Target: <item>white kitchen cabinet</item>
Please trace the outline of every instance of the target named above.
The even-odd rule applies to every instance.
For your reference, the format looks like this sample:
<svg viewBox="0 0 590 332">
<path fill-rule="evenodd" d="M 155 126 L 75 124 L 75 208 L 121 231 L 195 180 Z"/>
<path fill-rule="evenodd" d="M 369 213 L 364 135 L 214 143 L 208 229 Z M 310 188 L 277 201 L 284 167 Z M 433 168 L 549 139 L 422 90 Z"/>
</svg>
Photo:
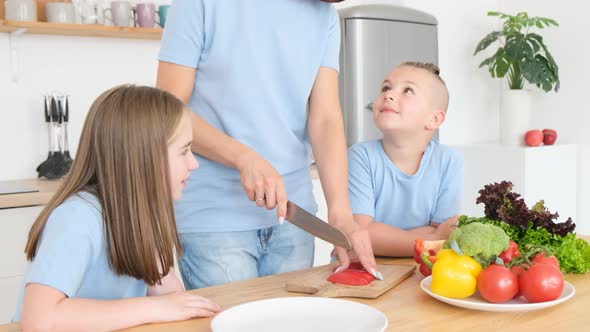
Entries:
<svg viewBox="0 0 590 332">
<path fill-rule="evenodd" d="M 43 206 L 35 206 L 31 207 L 4 209 L 0 210 L 0 227 L 2 227 L 2 232 L 0 232 L 0 249 L 1 255 L 0 274 L 0 278 L 12 277 L 25 274 L 26 261 L 24 251 L 29 230 L 31 226 L 43 208 Z"/>
<path fill-rule="evenodd" d="M 333 248 L 333 245 L 327 242 L 316 237 L 315 240 L 315 245 L 314 266 L 324 265 L 330 263 L 330 254 Z M 319 179 L 313 179 L 313 191 L 316 201 L 318 205 L 318 210 L 317 217 L 327 222 L 328 215 L 327 210 L 327 206 L 321 184 Z"/>
<path fill-rule="evenodd" d="M 21 285 L 23 277 L 21 276 L 17 276 L 13 277 L 5 278 L 0 278 L 0 324 L 6 324 L 10 322 L 15 312 L 16 308 L 16 303 L 19 293 L 21 289 Z"/>
<path fill-rule="evenodd" d="M 33 206 L 35 207 L 13 208 L 0 210 L 0 227 L 2 227 L 2 232 L 0 232 L 0 250 L 1 254 L 0 265 L 0 324 L 8 323 L 14 313 L 18 294 L 20 290 L 22 278 L 26 268 L 26 261 L 24 250 L 29 230 L 31 226 L 43 208 L 43 206 Z"/>
</svg>

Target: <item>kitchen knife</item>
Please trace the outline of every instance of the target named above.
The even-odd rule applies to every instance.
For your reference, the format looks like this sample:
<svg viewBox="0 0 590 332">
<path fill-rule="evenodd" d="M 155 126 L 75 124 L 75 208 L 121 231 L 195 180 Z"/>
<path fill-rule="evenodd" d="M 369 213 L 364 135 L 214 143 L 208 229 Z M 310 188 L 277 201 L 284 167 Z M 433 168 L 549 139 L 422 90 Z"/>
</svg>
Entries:
<svg viewBox="0 0 590 332">
<path fill-rule="evenodd" d="M 349 240 L 344 233 L 308 212 L 291 201 L 287 201 L 287 209 L 286 220 L 299 227 L 309 233 L 317 237 L 335 245 L 347 249 L 352 249 L 352 247 Z"/>
</svg>

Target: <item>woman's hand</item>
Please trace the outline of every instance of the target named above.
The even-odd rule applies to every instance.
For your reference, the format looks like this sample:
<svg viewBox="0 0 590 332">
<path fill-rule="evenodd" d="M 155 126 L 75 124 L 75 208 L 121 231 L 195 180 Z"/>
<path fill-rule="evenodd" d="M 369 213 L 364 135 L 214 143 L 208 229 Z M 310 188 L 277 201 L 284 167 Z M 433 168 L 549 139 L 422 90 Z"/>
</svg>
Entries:
<svg viewBox="0 0 590 332">
<path fill-rule="evenodd" d="M 211 317 L 221 310 L 220 306 L 206 298 L 186 292 L 176 292 L 164 295 L 149 297 L 145 298 L 153 300 L 153 317 L 158 317 L 158 322 L 168 322 L 184 320 L 196 317 Z"/>
<path fill-rule="evenodd" d="M 344 270 L 349 266 L 351 259 L 358 260 L 368 272 L 381 281 L 383 278 L 381 274 L 377 269 L 377 265 L 374 256 L 369 233 L 366 227 L 363 227 L 354 222 L 352 215 L 349 217 L 343 216 L 339 217 L 329 218 L 331 224 L 343 231 L 347 236 L 350 241 L 353 249 L 349 251 L 344 248 L 339 247 L 335 247 L 335 252 L 340 262 L 340 265 L 336 271 Z"/>
<path fill-rule="evenodd" d="M 253 150 L 248 150 L 238 159 L 237 168 L 240 173 L 241 183 L 245 192 L 250 200 L 255 202 L 258 207 L 265 207 L 270 210 L 277 207 L 277 217 L 282 224 L 286 216 L 287 204 L 287 195 L 282 178 L 272 165 Z"/>
</svg>

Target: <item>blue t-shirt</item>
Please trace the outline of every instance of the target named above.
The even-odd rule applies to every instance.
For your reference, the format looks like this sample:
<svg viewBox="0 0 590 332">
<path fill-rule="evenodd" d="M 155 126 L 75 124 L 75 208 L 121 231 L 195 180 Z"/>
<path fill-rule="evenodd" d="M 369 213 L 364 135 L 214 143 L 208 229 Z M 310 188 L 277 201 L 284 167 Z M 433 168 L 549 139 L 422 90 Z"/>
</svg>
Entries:
<svg viewBox="0 0 590 332">
<path fill-rule="evenodd" d="M 413 175 L 409 175 L 401 171 L 389 158 L 383 148 L 381 140 L 371 141 L 358 144 L 350 148 L 348 153 L 349 167 L 349 192 L 353 214 L 360 214 L 373 217 L 375 221 L 382 222 L 400 229 L 406 230 L 422 226 L 428 225 L 430 221 L 441 222 L 454 215 L 459 214 L 463 183 L 464 166 L 463 157 L 459 152 L 443 145 L 433 139 L 429 143 L 423 155 L 417 172 Z"/>
<path fill-rule="evenodd" d="M 62 292 L 68 297 L 107 300 L 111 300 L 143 296 L 147 296 L 147 285 L 144 281 L 127 276 L 116 275 L 109 266 L 107 255 L 107 250 L 100 204 L 97 197 L 84 191 L 69 198 L 52 212 L 43 230 L 36 254 L 32 262 L 28 264 L 21 291 L 18 299 L 16 312 L 13 321 L 20 321 L 25 286 L 29 283 L 37 283 L 52 287 Z"/>
<path fill-rule="evenodd" d="M 189 105 L 192 110 L 214 127 L 252 148 L 275 167 L 283 177 L 289 198 L 314 214 L 318 210 L 313 195 L 309 167 L 311 163 L 311 151 L 307 127 L 307 102 L 320 66 L 339 70 L 340 27 L 337 12 L 331 4 L 315 0 L 278 1 L 258 0 L 225 1 L 215 0 L 174 0 L 170 10 L 160 49 L 159 60 L 198 69 Z M 237 231 L 258 229 L 277 225 L 276 212 L 257 207 L 247 197 L 242 188 L 238 171 L 211 161 L 201 156 L 197 156 L 201 166 L 191 174 L 181 200 L 175 206 L 179 233 Z"/>
</svg>

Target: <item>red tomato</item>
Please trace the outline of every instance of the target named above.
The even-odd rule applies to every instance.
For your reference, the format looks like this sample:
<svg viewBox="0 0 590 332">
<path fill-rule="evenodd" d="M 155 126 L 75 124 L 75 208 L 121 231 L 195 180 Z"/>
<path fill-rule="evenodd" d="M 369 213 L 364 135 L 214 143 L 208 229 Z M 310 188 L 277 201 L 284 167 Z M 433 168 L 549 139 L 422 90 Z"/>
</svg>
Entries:
<svg viewBox="0 0 590 332">
<path fill-rule="evenodd" d="M 480 294 L 486 301 L 493 303 L 503 303 L 513 298 L 518 293 L 518 280 L 515 274 L 513 273 L 506 267 L 501 265 L 492 264 L 483 270 L 478 277 L 477 282 L 477 287 Z"/>
<path fill-rule="evenodd" d="M 560 268 L 559 263 L 556 257 L 554 256 L 546 257 L 545 252 L 540 252 L 542 253 L 539 253 L 531 260 L 533 264 L 547 264 L 551 265 L 555 267 L 559 270 Z"/>
<path fill-rule="evenodd" d="M 556 299 L 561 295 L 564 285 L 563 277 L 560 271 L 552 265 L 546 264 L 533 264 L 528 270 L 524 271 L 520 274 L 519 281 L 520 293 L 530 303 L 551 301 Z"/>
<path fill-rule="evenodd" d="M 519 251 L 518 246 L 514 241 L 510 241 L 509 243 L 509 247 L 497 256 L 503 260 L 504 264 L 508 264 L 511 261 L 516 257 L 520 255 Z"/>
</svg>

